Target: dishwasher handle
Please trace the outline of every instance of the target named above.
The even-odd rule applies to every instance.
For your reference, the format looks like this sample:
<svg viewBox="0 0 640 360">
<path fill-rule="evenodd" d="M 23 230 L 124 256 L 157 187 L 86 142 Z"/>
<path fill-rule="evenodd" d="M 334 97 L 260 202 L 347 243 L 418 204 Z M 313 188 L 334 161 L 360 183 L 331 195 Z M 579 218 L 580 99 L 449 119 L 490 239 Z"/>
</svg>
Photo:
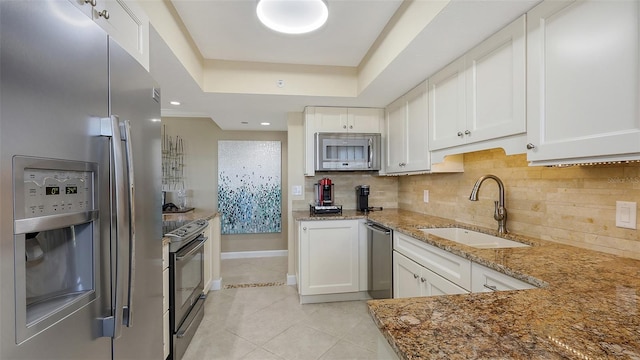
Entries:
<svg viewBox="0 0 640 360">
<path fill-rule="evenodd" d="M 389 235 L 391 234 L 391 230 L 383 227 L 374 223 L 366 223 L 365 226 L 369 229 L 375 232 L 381 233 L 385 235 Z"/>
</svg>

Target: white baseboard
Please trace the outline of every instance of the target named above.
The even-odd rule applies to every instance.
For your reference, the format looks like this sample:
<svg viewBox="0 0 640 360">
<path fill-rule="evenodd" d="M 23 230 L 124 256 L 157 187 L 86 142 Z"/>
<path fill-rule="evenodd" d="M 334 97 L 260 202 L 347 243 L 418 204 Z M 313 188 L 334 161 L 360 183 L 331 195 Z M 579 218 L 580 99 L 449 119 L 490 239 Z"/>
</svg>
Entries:
<svg viewBox="0 0 640 360">
<path fill-rule="evenodd" d="M 220 279 L 213 280 L 211 281 L 211 285 L 210 290 L 221 290 L 222 286 L 222 278 L 218 278 Z"/>
<path fill-rule="evenodd" d="M 231 259 L 248 258 L 267 257 L 288 256 L 288 250 L 271 250 L 267 251 L 253 251 L 231 252 L 221 252 L 221 259 Z"/>
<path fill-rule="evenodd" d="M 295 285 L 297 284 L 297 280 L 295 275 L 287 274 L 287 285 Z"/>
</svg>

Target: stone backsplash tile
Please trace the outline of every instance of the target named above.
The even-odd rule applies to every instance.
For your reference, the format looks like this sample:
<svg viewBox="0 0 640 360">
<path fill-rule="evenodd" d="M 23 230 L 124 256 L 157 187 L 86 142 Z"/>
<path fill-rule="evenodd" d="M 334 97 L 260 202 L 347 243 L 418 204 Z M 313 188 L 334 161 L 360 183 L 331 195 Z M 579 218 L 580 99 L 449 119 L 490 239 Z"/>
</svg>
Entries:
<svg viewBox="0 0 640 360">
<path fill-rule="evenodd" d="M 508 211 L 508 228 L 515 233 L 634 258 L 640 258 L 640 238 L 638 230 L 616 228 L 615 223 L 615 210 L 616 200 L 629 201 L 640 203 L 640 163 L 558 168 L 528 166 L 525 154 L 506 156 L 502 150 L 495 149 L 464 154 L 465 172 L 456 174 L 436 174 L 398 177 L 398 207 L 430 215 L 439 216 L 474 225 L 495 227 L 497 223 L 493 219 L 493 201 L 498 198 L 497 186 L 492 180 L 487 180 L 479 191 L 479 202 L 469 202 L 468 197 L 477 178 L 485 174 L 494 174 L 501 178 L 506 187 L 506 207 Z M 429 203 L 423 203 L 423 192 L 427 188 L 431 194 Z"/>
</svg>

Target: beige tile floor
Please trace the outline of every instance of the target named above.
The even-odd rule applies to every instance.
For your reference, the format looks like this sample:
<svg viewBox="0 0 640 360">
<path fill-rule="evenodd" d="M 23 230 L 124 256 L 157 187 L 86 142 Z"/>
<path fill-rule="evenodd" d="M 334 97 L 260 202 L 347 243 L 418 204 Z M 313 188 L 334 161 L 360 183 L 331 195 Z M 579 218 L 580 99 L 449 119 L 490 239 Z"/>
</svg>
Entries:
<svg viewBox="0 0 640 360">
<path fill-rule="evenodd" d="M 234 288 L 210 292 L 205 307 L 205 316 L 183 359 L 187 360 L 216 359 L 289 359 L 293 360 L 332 359 L 375 359 L 378 330 L 367 312 L 366 302 L 360 301 L 300 305 L 295 286 L 281 286 Z M 286 275 L 286 257 L 279 258 L 267 258 L 223 260 L 222 267 L 223 283 L 282 282 Z"/>
</svg>

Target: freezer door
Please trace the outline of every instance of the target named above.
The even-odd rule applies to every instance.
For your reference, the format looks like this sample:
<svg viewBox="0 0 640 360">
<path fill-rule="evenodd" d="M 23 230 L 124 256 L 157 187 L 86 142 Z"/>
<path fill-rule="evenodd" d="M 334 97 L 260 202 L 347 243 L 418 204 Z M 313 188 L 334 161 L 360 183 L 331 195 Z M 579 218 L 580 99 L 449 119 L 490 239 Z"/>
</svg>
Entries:
<svg viewBox="0 0 640 360">
<path fill-rule="evenodd" d="M 96 206 L 109 205 L 106 167 L 101 161 L 107 141 L 99 136 L 99 119 L 108 115 L 108 88 L 107 35 L 69 1 L 0 1 L 0 174 L 0 301 L 0 359 L 111 359 L 111 338 L 102 338 L 97 318 L 104 316 L 110 305 L 108 285 L 101 281 L 109 277 L 99 247 L 95 257 L 96 297 L 76 311 L 35 333 L 28 333 L 23 340 L 16 333 L 16 316 L 19 297 L 13 292 L 16 287 L 25 288 L 25 284 L 16 279 L 16 268 L 21 255 L 24 271 L 24 258 L 36 260 L 40 250 L 32 248 L 33 242 L 27 243 L 25 234 L 14 237 L 14 182 L 12 164 L 16 156 L 71 160 L 98 164 L 97 186 L 105 197 L 99 196 L 95 200 Z M 109 223 L 109 212 L 100 210 L 96 224 Z M 18 245 L 26 250 L 22 253 L 14 251 Z"/>
<path fill-rule="evenodd" d="M 110 88 L 110 115 L 118 117 L 121 123 L 129 123 L 130 131 L 122 145 L 125 152 L 127 146 L 132 147 L 127 166 L 133 170 L 127 176 L 127 186 L 134 197 L 128 199 L 132 209 L 128 211 L 132 221 L 130 230 L 135 239 L 135 244 L 129 239 L 120 239 L 122 246 L 122 241 L 127 241 L 125 245 L 126 253 L 124 282 L 118 285 L 118 292 L 124 296 L 123 320 L 125 321 L 120 337 L 113 340 L 114 359 L 162 359 L 163 355 L 162 293 L 163 285 L 162 257 L 161 176 L 160 107 L 156 84 L 147 71 L 112 39 L 109 39 Z"/>
</svg>

